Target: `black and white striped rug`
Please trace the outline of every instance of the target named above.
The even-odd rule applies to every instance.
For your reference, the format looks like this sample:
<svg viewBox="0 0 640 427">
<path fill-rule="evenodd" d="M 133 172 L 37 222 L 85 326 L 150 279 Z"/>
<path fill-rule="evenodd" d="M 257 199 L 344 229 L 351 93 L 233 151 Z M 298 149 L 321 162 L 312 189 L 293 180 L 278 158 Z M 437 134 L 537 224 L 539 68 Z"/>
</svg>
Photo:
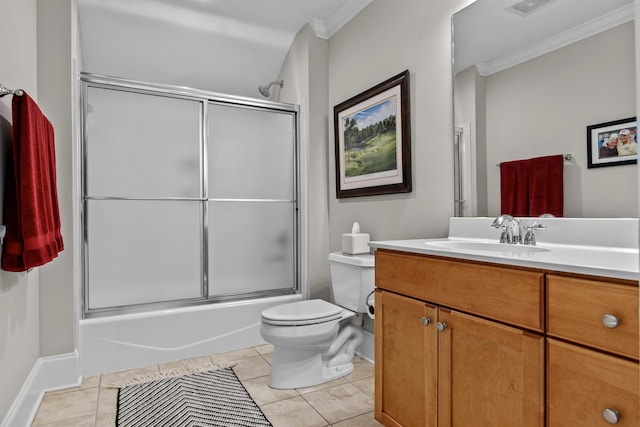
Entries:
<svg viewBox="0 0 640 427">
<path fill-rule="evenodd" d="M 118 392 L 118 403 L 116 427 L 203 427 L 207 426 L 226 427 L 236 426 L 241 427 L 273 427 L 256 403 L 252 399 L 231 368 L 202 372 L 138 384 L 120 388 Z"/>
</svg>

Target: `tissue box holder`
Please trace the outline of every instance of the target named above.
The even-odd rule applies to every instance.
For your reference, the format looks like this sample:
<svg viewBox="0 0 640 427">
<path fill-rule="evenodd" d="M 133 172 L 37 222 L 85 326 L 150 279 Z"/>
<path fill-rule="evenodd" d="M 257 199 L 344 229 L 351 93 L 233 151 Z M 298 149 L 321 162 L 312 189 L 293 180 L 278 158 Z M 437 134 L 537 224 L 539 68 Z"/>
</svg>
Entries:
<svg viewBox="0 0 640 427">
<path fill-rule="evenodd" d="M 366 254 L 371 253 L 368 245 L 369 241 L 369 234 L 365 233 L 360 233 L 356 234 L 350 233 L 352 234 L 342 234 L 342 252 L 349 255 Z"/>
</svg>

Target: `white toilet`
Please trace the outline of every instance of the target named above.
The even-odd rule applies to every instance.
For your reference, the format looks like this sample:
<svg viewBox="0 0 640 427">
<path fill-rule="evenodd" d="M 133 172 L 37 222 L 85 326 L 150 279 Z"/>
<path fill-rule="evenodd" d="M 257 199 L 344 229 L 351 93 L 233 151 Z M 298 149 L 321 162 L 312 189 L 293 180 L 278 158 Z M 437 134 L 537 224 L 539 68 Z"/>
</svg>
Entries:
<svg viewBox="0 0 640 427">
<path fill-rule="evenodd" d="M 374 289 L 374 256 L 369 254 L 357 255 L 345 255 L 338 251 L 329 255 L 331 274 L 331 284 L 336 305 L 319 299 L 301 301 L 279 305 L 262 311 L 261 336 L 269 343 L 275 345 L 271 369 L 270 386 L 277 389 L 302 388 L 327 382 L 346 375 L 353 371 L 352 359 L 355 351 L 362 341 L 362 314 L 367 311 L 367 298 Z"/>
</svg>

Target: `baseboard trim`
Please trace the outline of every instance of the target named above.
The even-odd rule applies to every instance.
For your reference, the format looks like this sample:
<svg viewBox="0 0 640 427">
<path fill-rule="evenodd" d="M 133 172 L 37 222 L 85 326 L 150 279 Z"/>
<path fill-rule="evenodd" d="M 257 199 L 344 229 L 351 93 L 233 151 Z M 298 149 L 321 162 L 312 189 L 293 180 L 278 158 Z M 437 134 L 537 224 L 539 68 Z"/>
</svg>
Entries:
<svg viewBox="0 0 640 427">
<path fill-rule="evenodd" d="M 80 385 L 82 379 L 80 371 L 78 352 L 59 355 L 42 357 L 37 360 L 22 386 L 21 389 L 0 426 L 1 427 L 29 427 L 35 416 L 45 391 L 50 391 L 72 387 Z"/>
<path fill-rule="evenodd" d="M 362 342 L 356 351 L 357 355 L 371 363 L 374 363 L 375 353 L 374 338 L 374 334 L 366 330 L 363 330 L 363 334 L 364 334 Z"/>
</svg>

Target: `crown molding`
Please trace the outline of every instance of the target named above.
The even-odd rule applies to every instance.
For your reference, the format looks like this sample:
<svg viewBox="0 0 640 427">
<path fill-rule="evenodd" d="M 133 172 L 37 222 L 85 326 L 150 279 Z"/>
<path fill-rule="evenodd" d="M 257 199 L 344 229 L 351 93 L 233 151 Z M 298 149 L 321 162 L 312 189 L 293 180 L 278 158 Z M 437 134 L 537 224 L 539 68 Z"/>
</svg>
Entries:
<svg viewBox="0 0 640 427">
<path fill-rule="evenodd" d="M 621 8 L 597 18 L 586 22 L 569 30 L 534 44 L 529 47 L 501 57 L 489 62 L 485 62 L 476 64 L 479 74 L 483 76 L 487 76 L 532 59 L 576 42 L 601 32 L 633 20 L 635 17 L 635 6 L 633 3 L 629 5 Z"/>
<path fill-rule="evenodd" d="M 327 40 L 329 38 L 325 25 L 324 21 L 323 21 L 319 19 L 314 19 L 308 24 L 310 24 L 313 31 L 316 37 Z"/>
<path fill-rule="evenodd" d="M 328 39 L 331 37 L 341 28 L 371 3 L 374 0 L 346 0 L 333 14 L 324 20 L 316 19 L 312 20 L 310 23 L 316 37 L 323 39 Z"/>
</svg>

